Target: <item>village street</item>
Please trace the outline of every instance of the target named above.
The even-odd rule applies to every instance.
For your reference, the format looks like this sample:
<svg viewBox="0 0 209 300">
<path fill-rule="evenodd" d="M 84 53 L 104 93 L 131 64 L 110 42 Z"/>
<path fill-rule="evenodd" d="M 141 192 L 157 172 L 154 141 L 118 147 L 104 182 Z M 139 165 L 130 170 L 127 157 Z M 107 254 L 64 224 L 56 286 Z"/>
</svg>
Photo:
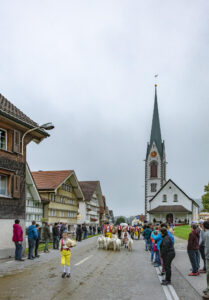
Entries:
<svg viewBox="0 0 209 300">
<path fill-rule="evenodd" d="M 121 249 L 121 252 L 114 253 L 113 251 L 98 250 L 96 247 L 96 237 L 82 242 L 72 250 L 71 269 L 72 277 L 69 279 L 62 279 L 61 276 L 59 251 L 53 250 L 48 254 L 42 254 L 40 258 L 31 262 L 27 260 L 23 263 L 11 261 L 2 262 L 0 268 L 0 300 L 16 299 L 39 300 L 43 299 L 47 300 L 68 298 L 72 300 L 109 299 L 134 299 L 151 300 L 155 294 L 155 299 L 164 300 L 175 300 L 179 299 L 188 300 L 197 300 L 201 299 L 197 293 L 177 269 L 173 265 L 173 282 L 172 293 L 170 293 L 171 288 L 166 288 L 165 292 L 161 285 L 155 269 L 150 262 L 150 257 L 148 253 L 144 251 L 144 240 L 135 241 L 133 251 L 129 252 L 125 249 Z M 189 265 L 185 261 L 185 257 L 180 257 L 185 253 L 183 249 L 184 245 L 177 242 L 177 253 L 176 262 L 180 265 L 185 265 L 186 272 Z M 204 286 L 205 280 L 204 276 L 201 279 Z M 173 287 L 178 295 L 176 297 Z"/>
</svg>

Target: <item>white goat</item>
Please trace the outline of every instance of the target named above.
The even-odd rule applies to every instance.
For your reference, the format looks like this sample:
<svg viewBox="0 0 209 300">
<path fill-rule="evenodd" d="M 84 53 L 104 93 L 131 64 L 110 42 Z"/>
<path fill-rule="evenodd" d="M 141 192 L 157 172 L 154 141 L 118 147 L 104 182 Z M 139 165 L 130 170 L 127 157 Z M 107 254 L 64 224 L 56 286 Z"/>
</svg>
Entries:
<svg viewBox="0 0 209 300">
<path fill-rule="evenodd" d="M 109 237 L 105 237 L 105 244 L 104 249 L 107 250 L 108 250 L 110 241 L 110 238 Z"/>
<path fill-rule="evenodd" d="M 114 249 L 120 251 L 121 245 L 121 240 L 117 238 L 115 243 L 116 245 L 116 249 Z"/>
<path fill-rule="evenodd" d="M 113 238 L 106 238 L 108 239 L 107 242 L 107 250 L 115 250 L 116 249 L 116 245 L 115 241 L 117 241 Z"/>
<path fill-rule="evenodd" d="M 105 248 L 106 242 L 106 241 L 105 237 L 101 236 L 99 238 L 98 236 L 97 243 L 97 247 L 98 249 L 102 249 Z"/>
<path fill-rule="evenodd" d="M 133 247 L 133 240 L 130 238 L 129 237 L 128 244 L 128 250 L 131 251 L 132 251 Z"/>
</svg>

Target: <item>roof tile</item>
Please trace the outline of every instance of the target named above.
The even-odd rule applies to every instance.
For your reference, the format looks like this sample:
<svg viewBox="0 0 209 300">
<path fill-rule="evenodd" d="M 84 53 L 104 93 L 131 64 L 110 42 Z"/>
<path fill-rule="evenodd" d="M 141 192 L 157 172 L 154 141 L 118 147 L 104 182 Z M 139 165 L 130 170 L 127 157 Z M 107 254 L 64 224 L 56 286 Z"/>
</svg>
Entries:
<svg viewBox="0 0 209 300">
<path fill-rule="evenodd" d="M 162 206 L 158 206 L 155 208 L 150 210 L 149 213 L 164 212 L 170 213 L 177 212 L 187 212 L 191 213 L 191 211 L 187 210 L 184 206 L 180 205 L 160 205 Z"/>
<path fill-rule="evenodd" d="M 14 118 L 27 124 L 31 126 L 37 127 L 38 125 L 37 123 L 32 120 L 19 109 L 15 106 L 7 99 L 1 94 L 0 95 L 0 111 L 1 111 Z"/>
<path fill-rule="evenodd" d="M 70 170 L 64 170 L 62 171 L 44 171 L 32 172 L 32 175 L 37 186 L 38 190 L 47 190 L 56 189 L 70 174 L 74 171 Z"/>
<path fill-rule="evenodd" d="M 96 190 L 97 186 L 99 182 L 100 181 L 80 181 L 79 184 L 84 195 L 85 200 L 90 201 L 93 195 Z"/>
</svg>

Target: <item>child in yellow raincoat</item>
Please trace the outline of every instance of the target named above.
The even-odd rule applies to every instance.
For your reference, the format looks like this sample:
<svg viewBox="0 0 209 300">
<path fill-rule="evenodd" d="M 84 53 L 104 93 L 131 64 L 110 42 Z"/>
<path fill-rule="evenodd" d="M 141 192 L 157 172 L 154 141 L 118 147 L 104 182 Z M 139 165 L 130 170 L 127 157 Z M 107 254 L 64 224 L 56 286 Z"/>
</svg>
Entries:
<svg viewBox="0 0 209 300">
<path fill-rule="evenodd" d="M 68 234 L 65 230 L 62 235 L 62 239 L 61 239 L 59 244 L 59 248 L 61 255 L 62 274 L 62 278 L 65 278 L 65 276 L 68 278 L 70 278 L 70 261 L 71 253 L 70 248 L 76 245 L 75 241 L 72 240 L 68 238 Z"/>
</svg>

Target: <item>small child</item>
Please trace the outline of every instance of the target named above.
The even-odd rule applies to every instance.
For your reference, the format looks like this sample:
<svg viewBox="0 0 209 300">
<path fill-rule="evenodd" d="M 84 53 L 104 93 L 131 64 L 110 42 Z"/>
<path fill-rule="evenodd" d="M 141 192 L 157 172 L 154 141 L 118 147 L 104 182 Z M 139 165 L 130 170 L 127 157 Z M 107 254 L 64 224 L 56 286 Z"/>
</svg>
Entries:
<svg viewBox="0 0 209 300">
<path fill-rule="evenodd" d="M 153 263 L 154 261 L 155 258 L 155 262 L 156 264 L 156 256 L 157 248 L 155 240 L 152 238 L 152 235 L 150 239 L 151 239 L 151 263 Z M 156 237 L 158 233 L 156 230 L 155 231 L 154 229 L 153 233 Z"/>
<path fill-rule="evenodd" d="M 62 278 L 65 278 L 65 276 L 68 278 L 70 278 L 70 263 L 71 253 L 70 248 L 74 246 L 75 246 L 76 243 L 72 240 L 68 238 L 68 234 L 67 231 L 64 231 L 62 235 L 62 237 L 60 241 L 59 248 L 61 254 L 61 258 L 62 272 Z"/>
<path fill-rule="evenodd" d="M 128 241 L 130 237 L 129 233 L 125 227 L 123 234 L 123 242 L 125 246 L 125 248 L 128 248 Z"/>
</svg>

